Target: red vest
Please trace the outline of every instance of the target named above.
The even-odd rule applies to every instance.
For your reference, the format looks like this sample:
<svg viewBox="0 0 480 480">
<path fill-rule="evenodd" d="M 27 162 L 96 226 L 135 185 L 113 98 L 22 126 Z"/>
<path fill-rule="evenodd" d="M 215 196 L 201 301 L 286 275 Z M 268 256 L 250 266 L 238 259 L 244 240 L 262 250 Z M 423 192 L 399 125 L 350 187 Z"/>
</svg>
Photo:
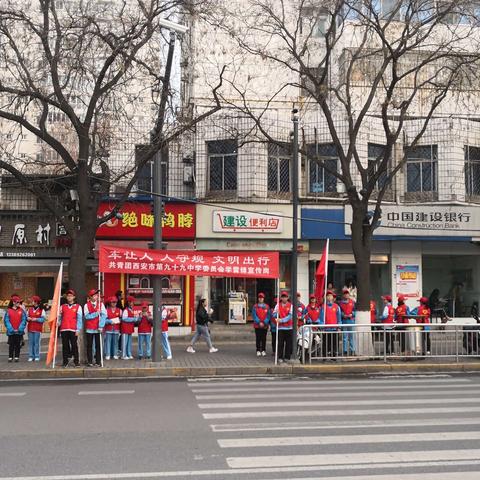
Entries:
<svg viewBox="0 0 480 480">
<path fill-rule="evenodd" d="M 404 305 L 398 305 L 395 311 L 395 316 L 397 323 L 408 323 L 408 319 L 406 315 L 407 313 L 407 305 L 403 304 Z"/>
<path fill-rule="evenodd" d="M 256 314 L 260 321 L 261 322 L 265 322 L 269 312 L 269 306 L 266 304 L 262 304 L 262 306 L 258 305 L 260 304 L 255 304 L 253 308 Z M 254 328 L 260 328 L 260 325 L 255 322 L 254 323 Z"/>
<path fill-rule="evenodd" d="M 339 308 L 338 304 L 334 303 L 331 305 L 325 304 L 326 311 L 325 316 L 325 324 L 337 324 L 338 322 L 337 313 Z"/>
<path fill-rule="evenodd" d="M 107 308 L 107 318 L 110 319 L 117 318 L 121 319 L 121 316 L 122 312 L 120 308 L 116 307 L 112 310 L 111 306 L 110 308 Z M 105 325 L 105 331 L 112 332 L 119 332 L 120 330 L 120 324 L 111 324 L 111 323 Z"/>
<path fill-rule="evenodd" d="M 431 312 L 429 307 L 422 305 L 418 308 L 417 313 L 417 315 L 420 315 L 424 317 L 422 318 L 417 318 L 417 323 L 430 323 L 430 318 Z"/>
<path fill-rule="evenodd" d="M 393 306 L 390 304 L 388 304 L 388 314 L 387 318 L 383 320 L 383 323 L 390 324 L 394 323 L 395 310 Z"/>
<path fill-rule="evenodd" d="M 77 303 L 70 306 L 67 304 L 61 305 L 62 320 L 60 328 L 60 331 L 68 330 L 73 331 L 77 331 L 77 313 L 80 307 Z"/>
<path fill-rule="evenodd" d="M 290 315 L 292 307 L 291 303 L 287 302 L 286 304 L 280 303 L 279 308 L 279 319 L 281 319 L 285 318 Z M 280 328 L 289 328 L 293 327 L 293 318 L 289 318 L 291 319 L 288 322 L 284 323 L 280 323 L 278 324 Z"/>
<path fill-rule="evenodd" d="M 39 332 L 41 333 L 43 329 L 43 323 L 34 320 L 34 321 L 29 320 L 28 323 L 28 332 Z M 43 310 L 40 306 L 36 308 L 32 307 L 31 306 L 28 310 L 28 318 L 32 318 L 36 319 L 42 317 Z"/>
<path fill-rule="evenodd" d="M 348 302 L 341 301 L 339 304 L 342 311 L 343 316 L 353 315 L 353 312 L 355 308 L 355 304 L 352 299 L 349 299 Z M 349 318 L 347 319 L 353 320 L 353 318 Z"/>
<path fill-rule="evenodd" d="M 148 334 L 152 332 L 152 325 L 149 320 L 147 316 L 142 314 L 141 317 L 138 327 L 138 333 L 141 334 Z"/>
<path fill-rule="evenodd" d="M 304 322 L 303 314 L 305 310 L 305 306 L 303 303 L 299 302 L 297 305 L 297 326 L 299 327 L 303 326 Z"/>
<path fill-rule="evenodd" d="M 319 323 L 320 311 L 320 307 L 316 306 L 312 307 L 309 303 L 306 308 L 307 312 L 306 310 L 305 320 L 309 320 L 313 323 Z"/>
<path fill-rule="evenodd" d="M 88 330 L 98 330 L 99 326 L 99 316 L 98 314 L 95 318 L 91 319 L 86 319 L 85 322 L 85 329 Z M 100 313 L 99 308 L 101 308 L 101 304 L 97 304 L 95 307 L 89 300 L 86 305 L 89 314 L 97 312 L 99 315 Z M 84 312 L 85 314 L 88 312 Z"/>
<path fill-rule="evenodd" d="M 8 313 L 11 325 L 14 330 L 18 330 L 22 322 L 22 318 L 24 311 L 23 309 L 19 307 L 19 308 L 15 309 L 11 308 L 8 308 Z"/>
<path fill-rule="evenodd" d="M 132 334 L 134 333 L 134 329 L 135 327 L 134 322 L 128 322 L 122 321 L 120 325 L 120 330 L 122 334 Z M 128 308 L 126 308 L 128 316 L 129 317 L 135 317 L 135 315 L 132 309 Z"/>
<path fill-rule="evenodd" d="M 371 301 L 370 304 L 370 313 L 371 323 L 376 323 L 376 305 L 374 301 Z"/>
</svg>

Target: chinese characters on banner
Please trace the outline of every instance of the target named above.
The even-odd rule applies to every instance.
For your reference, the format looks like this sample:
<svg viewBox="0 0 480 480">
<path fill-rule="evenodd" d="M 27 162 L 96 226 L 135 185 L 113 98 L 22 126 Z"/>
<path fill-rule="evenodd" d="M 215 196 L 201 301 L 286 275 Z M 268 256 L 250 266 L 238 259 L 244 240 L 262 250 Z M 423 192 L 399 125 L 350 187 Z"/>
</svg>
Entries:
<svg viewBox="0 0 480 480">
<path fill-rule="evenodd" d="M 99 267 L 101 272 L 108 273 L 123 273 L 161 275 L 223 276 L 228 277 L 279 278 L 279 252 L 234 252 L 171 250 L 157 250 L 126 248 L 101 245 L 99 255 Z"/>
<path fill-rule="evenodd" d="M 408 298 L 415 298 L 420 296 L 419 275 L 420 270 L 419 265 L 396 265 L 396 288 L 397 294 L 401 294 Z"/>
<path fill-rule="evenodd" d="M 123 205 L 120 211 L 122 215 L 121 219 L 114 218 L 102 224 L 97 230 L 96 238 L 120 238 L 153 239 L 153 234 L 154 216 L 153 216 L 150 203 L 138 202 L 128 202 Z M 195 205 L 191 204 L 181 204 L 165 203 L 165 215 L 163 219 L 163 236 L 167 239 L 195 239 Z M 97 217 L 100 218 L 111 212 L 115 205 L 107 202 L 100 204 Z"/>
</svg>

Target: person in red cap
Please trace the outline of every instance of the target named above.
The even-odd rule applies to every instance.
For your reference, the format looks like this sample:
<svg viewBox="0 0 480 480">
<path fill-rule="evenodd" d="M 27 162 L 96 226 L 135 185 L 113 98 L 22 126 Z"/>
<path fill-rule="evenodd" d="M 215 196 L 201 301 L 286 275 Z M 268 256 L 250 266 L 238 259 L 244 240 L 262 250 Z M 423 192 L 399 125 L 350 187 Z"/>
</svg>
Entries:
<svg viewBox="0 0 480 480">
<path fill-rule="evenodd" d="M 4 322 L 8 339 L 9 351 L 8 362 L 12 362 L 14 360 L 18 362 L 25 329 L 27 322 L 27 316 L 25 310 L 21 307 L 22 299 L 17 295 L 13 293 L 6 312 L 4 316 Z"/>
<path fill-rule="evenodd" d="M 88 300 L 84 307 L 85 325 L 87 345 L 86 344 L 87 364 L 89 367 L 96 366 L 101 366 L 102 360 L 101 356 L 102 352 L 101 347 L 101 332 L 105 325 L 106 319 L 106 309 L 99 297 L 99 289 L 91 289 L 88 293 Z M 95 343 L 95 364 L 93 364 L 93 346 Z"/>
<path fill-rule="evenodd" d="M 308 305 L 306 306 L 304 319 L 306 324 L 320 324 L 321 320 L 320 313 L 321 309 L 319 305 L 317 305 L 316 296 L 312 293 L 309 298 L 310 301 Z"/>
<path fill-rule="evenodd" d="M 172 352 L 169 340 L 168 333 L 168 312 L 167 308 L 163 305 L 162 312 L 161 335 L 163 352 L 167 360 L 172 360 Z"/>
<path fill-rule="evenodd" d="M 71 358 L 73 357 L 75 366 L 79 366 L 78 335 L 82 328 L 82 321 L 83 317 L 82 312 L 82 308 L 79 304 L 75 302 L 76 293 L 72 288 L 66 291 L 66 298 L 67 302 L 62 305 L 60 309 L 60 313 L 58 321 L 58 327 L 61 335 L 62 343 L 63 367 L 67 367 Z"/>
<path fill-rule="evenodd" d="M 276 350 L 276 346 L 277 326 L 276 319 L 274 316 L 275 307 L 278 305 L 278 297 L 273 298 L 273 304 L 270 309 L 270 326 L 271 338 L 272 354 L 274 357 Z"/>
<path fill-rule="evenodd" d="M 384 302 L 384 307 L 383 312 L 381 316 L 381 322 L 385 325 L 384 330 L 386 350 L 385 353 L 388 355 L 394 353 L 394 335 L 393 331 L 395 320 L 395 310 L 392 304 L 392 299 L 391 295 L 383 295 L 382 298 Z"/>
<path fill-rule="evenodd" d="M 105 359 L 108 360 L 113 357 L 113 359 L 118 359 L 117 351 L 118 341 L 120 334 L 120 323 L 122 315 L 122 311 L 118 306 L 118 300 L 116 296 L 113 296 L 108 299 L 108 306 L 106 310 L 105 339 Z"/>
<path fill-rule="evenodd" d="M 35 294 L 31 299 L 32 301 L 32 306 L 27 311 L 27 317 L 28 325 L 27 325 L 29 349 L 29 362 L 36 361 L 40 361 L 40 345 L 41 335 L 43 328 L 43 324 L 46 318 L 45 311 L 41 304 L 41 298 Z"/>
<path fill-rule="evenodd" d="M 268 328 L 270 321 L 270 309 L 269 305 L 265 303 L 265 295 L 261 291 L 258 295 L 258 299 L 257 303 L 253 305 L 252 312 L 253 323 L 256 339 L 256 356 L 266 356 L 266 340 Z"/>
<path fill-rule="evenodd" d="M 406 337 L 407 333 L 406 327 L 402 324 L 408 324 L 408 315 L 410 315 L 409 307 L 405 303 L 405 297 L 400 294 L 397 297 L 397 306 L 395 310 L 395 320 L 397 324 L 397 329 L 399 332 L 399 339 L 400 349 L 403 354 L 405 354 L 406 350 L 407 341 Z"/>
<path fill-rule="evenodd" d="M 280 298 L 280 303 L 275 306 L 273 317 L 276 319 L 278 334 L 278 359 L 279 363 L 290 360 L 292 352 L 292 347 L 293 341 L 292 337 L 293 323 L 293 306 L 288 300 L 288 292 L 282 291 Z"/>
<path fill-rule="evenodd" d="M 149 312 L 149 306 L 148 302 L 143 302 L 141 305 L 142 310 L 139 316 L 138 327 L 138 356 L 140 360 L 144 358 L 151 359 L 151 336 L 153 323 L 153 319 Z"/>
<path fill-rule="evenodd" d="M 138 319 L 133 310 L 135 299 L 133 296 L 128 296 L 124 310 L 122 316 L 120 327 L 122 342 L 122 360 L 128 360 L 133 359 L 132 352 L 132 335 L 134 331 L 135 325 Z"/>
<path fill-rule="evenodd" d="M 304 323 L 305 307 L 305 303 L 304 305 L 301 301 L 301 295 L 298 291 L 297 294 L 297 325 L 298 327 L 302 327 Z"/>
<path fill-rule="evenodd" d="M 336 357 L 338 353 L 338 336 L 339 326 L 341 323 L 341 310 L 338 304 L 334 302 L 335 296 L 336 296 L 334 292 L 329 289 L 326 293 L 326 300 L 322 307 L 320 315 L 322 323 L 333 326 L 324 328 L 322 338 L 322 347 L 324 356 L 329 357 Z"/>
<path fill-rule="evenodd" d="M 429 297 L 421 297 L 419 300 L 420 306 L 415 309 L 414 310 L 413 314 L 417 316 L 417 323 L 430 324 L 431 318 L 431 311 L 429 307 Z M 422 329 L 422 356 L 430 355 L 431 351 L 431 347 L 430 326 L 424 325 Z"/>
<path fill-rule="evenodd" d="M 345 287 L 342 291 L 342 298 L 339 303 L 341 311 L 341 323 L 344 325 L 349 325 L 346 327 L 342 327 L 343 331 L 343 355 L 355 355 L 356 351 L 355 344 L 355 338 L 353 328 L 354 323 L 355 325 L 356 304 L 350 297 L 350 289 Z"/>
</svg>

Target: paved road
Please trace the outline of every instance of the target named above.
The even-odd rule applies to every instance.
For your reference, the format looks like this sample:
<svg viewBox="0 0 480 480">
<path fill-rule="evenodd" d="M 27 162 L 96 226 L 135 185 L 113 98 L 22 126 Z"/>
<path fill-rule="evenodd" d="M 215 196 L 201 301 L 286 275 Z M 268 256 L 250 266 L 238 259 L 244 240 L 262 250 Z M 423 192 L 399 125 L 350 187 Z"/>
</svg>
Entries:
<svg viewBox="0 0 480 480">
<path fill-rule="evenodd" d="M 480 376 L 427 375 L 406 377 L 261 379 L 210 379 L 117 383 L 59 383 L 44 385 L 10 385 L 0 387 L 0 480 L 10 479 L 47 480 L 181 478 L 277 480 L 281 479 L 366 480 L 472 480 L 480 477 Z"/>
</svg>

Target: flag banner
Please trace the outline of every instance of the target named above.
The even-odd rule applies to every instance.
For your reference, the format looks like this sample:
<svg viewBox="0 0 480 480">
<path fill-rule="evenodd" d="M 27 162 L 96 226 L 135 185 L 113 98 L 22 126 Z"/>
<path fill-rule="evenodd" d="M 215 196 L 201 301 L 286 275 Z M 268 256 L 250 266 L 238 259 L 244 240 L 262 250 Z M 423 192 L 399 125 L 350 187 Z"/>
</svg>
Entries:
<svg viewBox="0 0 480 480">
<path fill-rule="evenodd" d="M 316 283 L 315 290 L 315 295 L 317 302 L 322 303 L 324 298 L 325 292 L 326 281 L 328 270 L 328 248 L 329 244 L 328 239 L 323 252 L 323 253 L 315 274 L 315 279 Z"/>
<path fill-rule="evenodd" d="M 46 360 L 46 365 L 54 364 L 56 353 L 56 346 L 58 315 L 59 315 L 60 305 L 61 290 L 63 273 L 63 263 L 61 263 L 55 287 L 53 299 L 51 307 L 48 321 L 50 328 L 50 336 L 48 350 Z"/>
<path fill-rule="evenodd" d="M 202 276 L 268 278 L 274 279 L 279 277 L 279 252 L 253 252 L 247 251 L 239 252 L 171 250 L 160 250 L 125 248 L 115 246 L 101 245 L 99 253 L 99 270 L 104 273 L 124 273 L 158 275 Z"/>
</svg>

